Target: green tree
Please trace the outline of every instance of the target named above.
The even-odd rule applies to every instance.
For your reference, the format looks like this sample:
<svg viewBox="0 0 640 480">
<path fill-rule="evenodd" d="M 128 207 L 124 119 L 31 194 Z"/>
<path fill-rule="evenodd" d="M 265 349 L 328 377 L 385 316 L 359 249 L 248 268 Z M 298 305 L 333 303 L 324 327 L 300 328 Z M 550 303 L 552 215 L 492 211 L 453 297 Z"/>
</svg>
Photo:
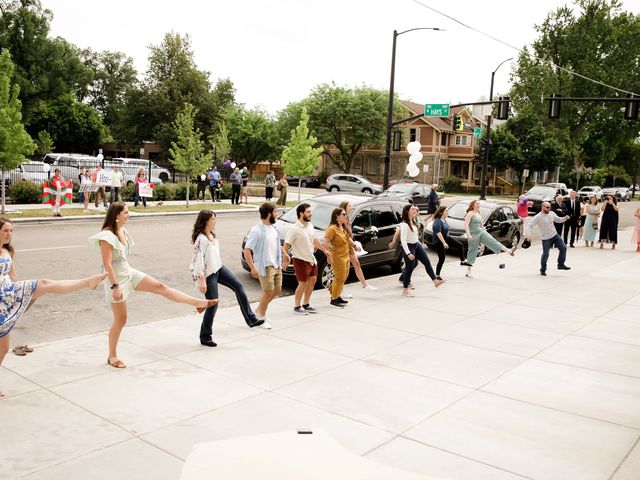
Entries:
<svg viewBox="0 0 640 480">
<path fill-rule="evenodd" d="M 214 134 L 209 137 L 209 141 L 211 145 L 215 151 L 215 157 L 221 161 L 224 161 L 230 158 L 231 150 L 231 143 L 229 137 L 228 130 L 224 121 L 219 124 L 219 129 L 217 133 Z"/>
<path fill-rule="evenodd" d="M 248 110 L 242 106 L 228 110 L 225 120 L 229 130 L 229 138 L 231 145 L 231 159 L 238 164 L 246 165 L 250 170 L 258 161 L 272 161 L 277 159 L 277 140 L 275 123 L 265 111 L 258 109 Z"/>
<path fill-rule="evenodd" d="M 25 155 L 30 155 L 35 149 L 35 144 L 26 131 L 22 122 L 21 103 L 19 99 L 19 86 L 11 84 L 11 80 L 14 67 L 8 51 L 4 50 L 0 55 L 0 170 L 2 174 L 1 179 L 1 212 L 5 214 L 5 172 L 13 169 L 25 160 Z"/>
<path fill-rule="evenodd" d="M 37 136 L 36 143 L 36 153 L 43 156 L 53 151 L 55 147 L 53 141 L 50 134 L 46 131 L 40 131 Z"/>
<path fill-rule="evenodd" d="M 520 56 L 513 77 L 514 83 L 510 93 L 516 112 L 536 114 L 551 133 L 571 154 L 571 160 L 562 167 L 567 171 L 583 166 L 597 167 L 613 162 L 619 149 L 631 139 L 636 138 L 640 130 L 638 122 L 623 121 L 620 110 L 621 104 L 592 102 L 563 102 L 561 118 L 552 121 L 547 118 L 547 103 L 539 101 L 541 97 L 555 93 L 576 97 L 608 97 L 625 95 L 606 86 L 570 74 L 562 68 L 581 73 L 601 82 L 629 91 L 636 91 L 640 81 L 640 65 L 637 60 L 640 56 L 640 17 L 622 10 L 619 0 L 574 0 L 575 8 L 562 7 L 550 13 L 541 25 L 536 27 L 540 35 L 532 46 L 533 58 L 526 49 Z"/>
<path fill-rule="evenodd" d="M 187 173 L 188 183 L 186 194 L 186 206 L 189 207 L 189 201 L 190 181 L 195 175 L 204 173 L 211 163 L 211 153 L 205 153 L 204 143 L 201 139 L 201 132 L 194 124 L 197 112 L 193 105 L 185 103 L 183 110 L 177 115 L 174 125 L 177 137 L 177 142 L 172 142 L 169 151 L 172 158 L 171 160 L 175 168 L 180 171 Z"/>
<path fill-rule="evenodd" d="M 319 164 L 323 150 L 323 148 L 316 148 L 317 140 L 314 136 L 309 134 L 308 123 L 309 117 L 304 106 L 301 113 L 301 119 L 299 124 L 291 133 L 290 142 L 284 149 L 282 155 L 282 162 L 284 166 L 284 172 L 289 175 L 296 176 L 305 176 L 310 175 Z M 300 201 L 302 181 L 298 181 L 298 201 Z"/>
</svg>

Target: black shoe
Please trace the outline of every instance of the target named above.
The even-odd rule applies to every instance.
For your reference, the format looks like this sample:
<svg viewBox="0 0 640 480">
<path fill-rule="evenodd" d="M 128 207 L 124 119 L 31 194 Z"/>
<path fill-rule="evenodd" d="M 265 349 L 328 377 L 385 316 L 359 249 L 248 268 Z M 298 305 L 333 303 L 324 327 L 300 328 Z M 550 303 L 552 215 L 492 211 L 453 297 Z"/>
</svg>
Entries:
<svg viewBox="0 0 640 480">
<path fill-rule="evenodd" d="M 251 328 L 253 328 L 261 325 L 264 324 L 265 320 L 263 319 L 257 319 L 256 322 L 248 326 Z"/>
<path fill-rule="evenodd" d="M 558 270 L 570 270 L 571 268 L 565 265 L 559 265 L 558 268 Z"/>
<path fill-rule="evenodd" d="M 466 261 L 463 261 L 459 263 L 461 264 L 459 265 L 464 266 L 470 267 L 474 266 Z"/>
<path fill-rule="evenodd" d="M 343 297 L 338 297 L 336 300 L 342 304 L 346 305 L 347 303 L 348 305 L 348 301 L 347 301 L 343 299 L 341 298 Z"/>
<path fill-rule="evenodd" d="M 440 281 L 444 280 L 439 276 L 436 276 L 436 280 L 442 280 Z"/>
<path fill-rule="evenodd" d="M 345 305 L 339 301 L 339 299 L 333 299 L 330 301 L 330 305 L 343 308 Z"/>
<path fill-rule="evenodd" d="M 570 248 L 575 248 L 573 244 L 570 244 Z"/>
<path fill-rule="evenodd" d="M 204 346 L 212 347 L 216 347 L 217 345 L 216 343 L 211 340 L 207 341 L 201 341 L 200 343 Z"/>
<path fill-rule="evenodd" d="M 546 276 L 546 272 L 544 271 L 540 271 L 540 275 L 545 276 Z"/>
</svg>

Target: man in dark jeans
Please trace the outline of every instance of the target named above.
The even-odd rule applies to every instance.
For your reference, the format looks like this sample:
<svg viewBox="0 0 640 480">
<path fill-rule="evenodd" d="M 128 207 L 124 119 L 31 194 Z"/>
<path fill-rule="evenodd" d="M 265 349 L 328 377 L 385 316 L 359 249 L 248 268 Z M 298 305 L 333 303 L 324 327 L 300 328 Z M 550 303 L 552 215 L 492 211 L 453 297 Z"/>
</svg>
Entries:
<svg viewBox="0 0 640 480">
<path fill-rule="evenodd" d="M 240 202 L 240 195 L 242 184 L 242 177 L 239 172 L 239 167 L 235 167 L 233 172 L 230 176 L 230 180 L 232 185 L 232 189 L 231 204 L 236 204 L 237 206 Z"/>
<path fill-rule="evenodd" d="M 427 204 L 427 216 L 424 221 L 432 220 L 435 213 L 439 206 L 440 202 L 436 191 L 438 186 L 437 184 L 433 184 L 430 191 Z"/>
<path fill-rule="evenodd" d="M 550 247 L 555 246 L 559 251 L 557 266 L 558 270 L 570 270 L 570 267 L 565 265 L 567 247 L 556 230 L 556 225 L 560 225 L 570 219 L 569 214 L 561 217 L 551 211 L 551 204 L 548 202 L 542 202 L 541 211 L 530 220 L 525 229 L 524 235 L 527 241 L 531 242 L 531 232 L 534 226 L 538 224 L 543 250 L 541 261 L 540 274 L 546 277 L 547 263 Z"/>
</svg>

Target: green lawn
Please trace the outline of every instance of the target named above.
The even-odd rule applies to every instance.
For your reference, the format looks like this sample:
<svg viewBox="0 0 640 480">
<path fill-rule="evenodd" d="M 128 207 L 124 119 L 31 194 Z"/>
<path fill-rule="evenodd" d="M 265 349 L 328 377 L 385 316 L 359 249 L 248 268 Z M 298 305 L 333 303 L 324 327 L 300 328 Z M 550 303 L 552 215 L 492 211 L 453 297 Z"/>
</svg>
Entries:
<svg viewBox="0 0 640 480">
<path fill-rule="evenodd" d="M 40 208 L 34 209 L 22 210 L 21 213 L 9 213 L 5 215 L 10 218 L 21 218 L 44 217 L 52 217 L 52 208 Z M 82 208 L 64 207 L 60 210 L 63 217 L 68 216 L 97 216 L 104 215 L 104 212 L 90 210 L 86 213 L 84 213 Z M 11 209 L 9 205 L 8 209 Z"/>
<path fill-rule="evenodd" d="M 155 202 L 149 202 L 147 208 L 140 206 L 137 207 L 129 206 L 130 212 L 143 213 L 183 212 L 192 212 L 196 213 L 202 210 L 232 210 L 247 207 L 244 205 L 232 205 L 228 203 L 216 203 L 206 202 L 206 203 L 190 201 L 188 209 L 185 202 L 179 205 L 168 205 L 156 206 Z"/>
</svg>

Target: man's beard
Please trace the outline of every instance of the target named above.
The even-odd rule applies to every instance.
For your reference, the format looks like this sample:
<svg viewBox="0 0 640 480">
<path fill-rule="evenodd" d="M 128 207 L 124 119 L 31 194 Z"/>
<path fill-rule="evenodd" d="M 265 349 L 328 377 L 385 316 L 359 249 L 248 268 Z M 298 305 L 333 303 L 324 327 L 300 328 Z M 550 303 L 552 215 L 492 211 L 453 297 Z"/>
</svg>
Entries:
<svg viewBox="0 0 640 480">
<path fill-rule="evenodd" d="M 276 219 L 274 215 L 271 215 L 269 219 L 270 223 L 270 224 L 274 224 L 276 223 Z"/>
</svg>

